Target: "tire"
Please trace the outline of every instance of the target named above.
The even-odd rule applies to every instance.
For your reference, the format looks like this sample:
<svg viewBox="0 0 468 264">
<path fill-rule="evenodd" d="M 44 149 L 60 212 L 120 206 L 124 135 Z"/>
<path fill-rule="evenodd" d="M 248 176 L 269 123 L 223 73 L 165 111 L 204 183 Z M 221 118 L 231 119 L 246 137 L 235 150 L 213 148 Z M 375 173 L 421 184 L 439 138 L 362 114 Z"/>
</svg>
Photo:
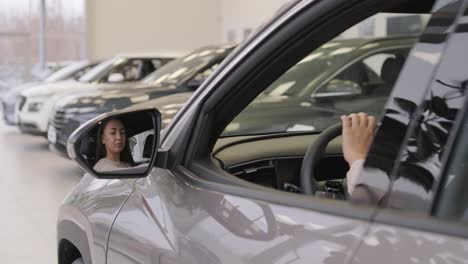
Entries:
<svg viewBox="0 0 468 264">
<path fill-rule="evenodd" d="M 76 259 L 70 264 L 84 264 L 84 262 L 82 258 L 80 257 Z"/>
</svg>

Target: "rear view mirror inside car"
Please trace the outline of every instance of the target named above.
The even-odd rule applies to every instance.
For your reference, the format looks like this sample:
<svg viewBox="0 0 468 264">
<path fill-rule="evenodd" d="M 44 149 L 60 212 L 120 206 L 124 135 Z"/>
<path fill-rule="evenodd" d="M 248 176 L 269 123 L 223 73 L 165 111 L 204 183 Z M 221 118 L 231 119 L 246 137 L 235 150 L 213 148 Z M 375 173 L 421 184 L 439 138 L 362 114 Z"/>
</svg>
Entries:
<svg viewBox="0 0 468 264">
<path fill-rule="evenodd" d="M 109 179 L 120 178 L 130 178 L 143 177 L 147 176 L 154 164 L 159 140 L 160 124 L 160 114 L 156 109 L 123 110 L 101 115 L 89 121 L 75 131 L 70 138 L 68 142 L 68 150 L 70 157 L 76 161 L 84 170 L 96 177 Z"/>
</svg>

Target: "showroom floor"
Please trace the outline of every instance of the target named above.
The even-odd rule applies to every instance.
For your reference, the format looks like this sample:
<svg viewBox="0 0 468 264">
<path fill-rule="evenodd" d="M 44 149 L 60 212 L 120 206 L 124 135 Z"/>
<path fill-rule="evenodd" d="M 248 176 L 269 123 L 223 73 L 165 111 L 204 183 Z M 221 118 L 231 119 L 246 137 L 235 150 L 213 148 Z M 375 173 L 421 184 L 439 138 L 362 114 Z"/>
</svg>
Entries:
<svg viewBox="0 0 468 264">
<path fill-rule="evenodd" d="M 0 177 L 0 263 L 57 263 L 56 250 L 56 225 L 57 209 L 64 197 L 69 191 L 80 179 L 82 174 L 74 162 L 58 156 L 49 151 L 45 138 L 20 134 L 14 127 L 5 126 L 0 120 L 0 158 L 1 162 Z"/>
</svg>

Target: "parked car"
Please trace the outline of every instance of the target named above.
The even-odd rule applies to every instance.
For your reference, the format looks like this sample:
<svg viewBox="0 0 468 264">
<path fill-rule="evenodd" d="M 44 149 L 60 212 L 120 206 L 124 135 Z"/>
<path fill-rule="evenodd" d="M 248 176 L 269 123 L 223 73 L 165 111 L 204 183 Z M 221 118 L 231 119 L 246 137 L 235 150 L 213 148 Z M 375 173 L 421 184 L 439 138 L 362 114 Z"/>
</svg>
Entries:
<svg viewBox="0 0 468 264">
<path fill-rule="evenodd" d="M 53 105 L 65 94 L 80 91 L 92 91 L 98 89 L 128 87 L 130 83 L 136 83 L 154 71 L 174 58 L 171 54 L 157 54 L 127 54 L 119 55 L 112 59 L 102 62 L 80 78 L 78 82 L 70 82 L 70 81 L 51 83 L 29 88 L 21 92 L 21 97 L 17 104 L 17 116 L 18 126 L 22 132 L 46 136 L 49 125 L 49 119 Z"/>
<path fill-rule="evenodd" d="M 321 131 L 338 122 L 341 115 L 351 112 L 365 111 L 372 115 L 379 116 L 409 52 L 417 40 L 416 36 L 387 37 L 358 39 L 336 40 L 329 42 L 306 57 L 275 81 L 227 126 L 222 135 L 229 136 L 252 134 L 265 134 L 301 131 Z M 174 96 L 168 96 L 137 104 L 134 107 L 146 107 L 153 106 L 160 109 L 163 127 L 167 125 L 194 92 L 189 92 Z M 349 52 L 338 54 L 334 54 L 344 48 L 350 48 Z"/>
<path fill-rule="evenodd" d="M 11 88 L 2 96 L 1 100 L 2 102 L 3 118 L 6 124 L 11 125 L 16 125 L 15 107 L 20 97 L 20 93 L 24 90 L 42 84 L 48 84 L 66 80 L 77 80 L 87 72 L 93 67 L 96 66 L 97 62 L 85 60 L 70 63 L 70 64 L 60 69 L 52 74 L 43 81 L 41 82 L 33 82 L 25 83 L 21 85 Z"/>
<path fill-rule="evenodd" d="M 87 122 L 70 137 L 68 147 L 70 155 L 87 173 L 65 200 L 58 214 L 57 236 L 58 264 L 81 261 L 85 263 L 442 263 L 463 262 L 468 256 L 466 163 L 468 154 L 466 96 L 468 69 L 467 36 L 468 1 L 394 1 L 304 0 L 290 2 L 230 55 L 194 94 L 160 135 L 161 116 L 154 108 L 121 110 L 103 115 Z M 318 48 L 359 21 L 381 11 L 416 13 L 428 12 L 432 14 L 427 27 L 409 54 L 386 103 L 383 116 L 359 178 L 361 196 L 347 195 L 343 184 L 346 171 L 338 140 L 325 147 L 329 141 L 340 134 L 341 128 L 337 126 L 309 133 L 288 132 L 259 135 L 247 134 L 229 137 L 220 137 L 223 130 L 259 95 L 286 72 Z M 120 119 L 128 133 L 129 145 L 149 146 L 140 150 L 148 160 L 138 160 L 139 166 L 110 171 L 96 172 L 93 167 L 98 158 L 95 149 L 101 147 L 100 137 L 103 124 L 112 119 Z M 135 136 L 145 132 L 147 137 L 136 144 Z"/>
<path fill-rule="evenodd" d="M 116 89 L 102 89 L 96 92 L 84 92 L 72 94 L 66 97 L 62 97 L 56 104 L 50 116 L 48 138 L 51 149 L 68 158 L 66 151 L 67 141 L 72 132 L 82 124 L 100 114 L 114 110 L 125 108 L 134 104 L 175 93 L 183 93 L 188 91 L 192 92 L 196 90 L 199 86 L 214 70 L 221 62 L 233 49 L 235 45 L 219 45 L 200 48 L 188 54 L 165 65 L 141 81 L 139 85 Z"/>
</svg>

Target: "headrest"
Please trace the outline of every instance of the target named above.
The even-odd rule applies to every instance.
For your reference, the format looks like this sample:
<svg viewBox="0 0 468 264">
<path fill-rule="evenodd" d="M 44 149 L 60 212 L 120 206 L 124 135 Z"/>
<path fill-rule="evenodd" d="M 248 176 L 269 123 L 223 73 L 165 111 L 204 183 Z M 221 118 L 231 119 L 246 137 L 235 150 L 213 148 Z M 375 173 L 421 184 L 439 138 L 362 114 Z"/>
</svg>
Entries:
<svg viewBox="0 0 468 264">
<path fill-rule="evenodd" d="M 145 158 L 151 158 L 152 148 L 153 150 L 154 135 L 151 134 L 147 136 L 145 142 L 142 157 Z"/>
<path fill-rule="evenodd" d="M 405 59 L 401 56 L 397 56 L 394 58 L 387 58 L 384 62 L 382 66 L 381 73 L 381 77 L 387 84 L 392 85 L 395 83 L 403 66 Z"/>
</svg>

